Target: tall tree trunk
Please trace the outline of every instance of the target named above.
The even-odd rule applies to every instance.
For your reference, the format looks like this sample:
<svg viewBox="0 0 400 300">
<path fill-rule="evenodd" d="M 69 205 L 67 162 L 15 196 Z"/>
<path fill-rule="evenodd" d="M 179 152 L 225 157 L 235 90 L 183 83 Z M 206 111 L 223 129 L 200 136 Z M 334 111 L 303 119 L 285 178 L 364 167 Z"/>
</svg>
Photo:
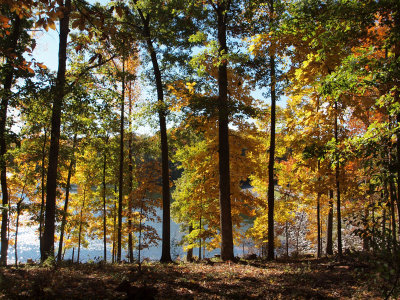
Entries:
<svg viewBox="0 0 400 300">
<path fill-rule="evenodd" d="M 75 150 L 77 142 L 77 135 L 75 132 L 73 139 L 72 154 L 70 164 L 68 170 L 67 180 L 66 185 L 66 193 L 64 206 L 61 225 L 60 233 L 59 246 L 58 250 L 57 259 L 59 261 L 61 261 L 62 257 L 63 241 L 66 222 L 67 215 L 68 211 L 69 196 L 71 184 L 71 179 L 72 175 L 73 167 L 75 163 Z"/>
<path fill-rule="evenodd" d="M 8 245 L 8 212 L 9 198 L 7 182 L 7 168 L 6 155 L 7 149 L 6 136 L 6 127 L 8 104 L 11 97 L 11 89 L 14 77 L 14 68 L 12 65 L 12 58 L 7 58 L 5 68 L 5 74 L 3 86 L 3 95 L 0 106 L 0 180 L 2 195 L 2 204 L 6 209 L 2 209 L 1 239 L 0 265 L 4 266 L 7 265 Z M 11 34 L 9 47 L 11 54 L 15 54 L 18 42 L 21 32 L 21 20 L 17 14 L 14 14 L 14 19 L 12 32 Z"/>
<path fill-rule="evenodd" d="M 42 148 L 42 157 L 41 168 L 42 166 L 41 175 L 41 204 L 40 208 L 39 225 L 39 234 L 40 252 L 42 258 L 44 256 L 43 247 L 43 233 L 45 201 L 45 174 L 46 176 L 45 167 L 46 152 L 47 136 L 47 130 L 45 127 L 44 132 L 44 140 Z"/>
<path fill-rule="evenodd" d="M 270 145 L 269 152 L 268 175 L 268 201 L 268 249 L 267 260 L 274 260 L 274 172 L 275 150 L 275 139 L 276 117 L 276 84 L 275 61 L 275 55 L 271 54 L 269 58 L 270 62 L 270 76 L 271 74 L 270 82 L 271 104 L 271 124 Z M 274 0 L 269 0 L 270 20 L 271 25 L 273 21 L 274 7 Z"/>
<path fill-rule="evenodd" d="M 218 67 L 218 115 L 219 167 L 219 191 L 220 213 L 221 241 L 221 258 L 225 261 L 234 259 L 231 207 L 230 190 L 230 166 L 229 151 L 229 114 L 228 91 L 227 66 L 227 60 L 223 58 Z M 227 34 L 227 12 L 229 8 L 225 0 L 217 3 L 216 9 L 217 19 L 217 32 L 219 47 L 219 57 L 228 53 L 226 32 Z"/>
<path fill-rule="evenodd" d="M 117 227 L 117 203 L 116 199 L 115 199 L 113 211 L 113 234 L 112 253 L 112 262 L 113 264 L 116 260 L 116 245 Z M 114 188 L 114 192 L 116 195 L 117 190 L 117 186 L 115 183 Z"/>
<path fill-rule="evenodd" d="M 102 180 L 103 190 L 103 246 L 104 254 L 103 254 L 105 263 L 107 260 L 107 223 L 106 225 L 107 220 L 106 199 L 106 173 L 107 155 L 107 151 L 108 137 L 107 135 L 105 141 L 104 145 L 103 166 L 103 176 Z"/>
<path fill-rule="evenodd" d="M 339 178 L 340 172 L 339 155 L 337 147 L 339 142 L 338 139 L 338 105 L 336 100 L 335 103 L 335 120 L 334 131 L 336 147 L 335 151 L 336 153 L 335 175 L 336 190 L 337 202 L 337 232 L 338 254 L 341 258 L 343 254 L 342 249 L 342 244 L 341 223 L 341 204 L 340 183 Z"/>
<path fill-rule="evenodd" d="M 187 253 L 187 257 L 186 258 L 187 262 L 192 262 L 193 260 L 193 248 L 189 248 L 191 249 L 188 249 Z M 189 236 L 190 234 L 193 230 L 193 229 L 192 225 L 189 225 Z"/>
<path fill-rule="evenodd" d="M 328 255 L 332 255 L 333 253 L 333 190 L 329 190 L 329 208 L 327 224 L 327 237 L 326 254 Z"/>
<path fill-rule="evenodd" d="M 364 210 L 364 231 L 365 233 L 363 237 L 363 251 L 369 251 L 370 246 L 369 243 L 369 234 L 367 234 L 369 229 L 368 222 L 369 214 L 369 210 L 367 206 Z"/>
<path fill-rule="evenodd" d="M 17 205 L 17 214 L 16 223 L 15 236 L 14 243 L 15 261 L 15 266 L 17 269 L 18 265 L 18 253 L 17 249 L 18 245 L 18 234 L 19 226 L 20 208 L 20 202 L 18 202 Z"/>
<path fill-rule="evenodd" d="M 397 204 L 399 232 L 400 232 L 400 130 L 398 129 L 396 134 L 396 138 L 397 142 L 396 141 L 397 162 L 396 160 L 397 168 Z M 395 62 L 395 73 L 399 74 L 398 73 L 400 69 L 399 61 L 400 55 L 400 43 L 399 39 L 397 39 L 394 46 Z M 394 103 L 400 103 L 400 80 L 397 75 L 394 79 L 394 84 L 395 88 L 394 95 Z M 395 29 L 398 33 L 400 29 L 400 5 L 398 4 L 394 9 L 395 13 L 393 14 L 394 18 Z M 400 126 L 400 113 L 396 115 L 397 126 Z"/>
<path fill-rule="evenodd" d="M 199 260 L 203 259 L 202 258 L 202 256 L 201 253 L 202 255 L 201 249 L 202 251 L 202 242 L 201 233 L 202 223 L 202 219 L 200 215 L 199 226 Z"/>
<path fill-rule="evenodd" d="M 286 221 L 285 224 L 285 230 L 286 246 L 285 244 L 286 252 L 286 257 L 289 257 L 289 240 L 288 225 L 288 221 Z"/>
<path fill-rule="evenodd" d="M 147 46 L 147 50 L 151 58 L 156 86 L 159 109 L 158 111 L 159 119 L 161 146 L 162 183 L 162 199 L 163 207 L 162 230 L 162 252 L 160 262 L 168 263 L 172 261 L 170 253 L 170 196 L 169 175 L 168 152 L 167 127 L 166 126 L 166 110 L 164 106 L 164 97 L 161 73 L 160 71 L 156 52 L 153 45 L 149 24 L 149 17 L 145 17 L 139 7 L 137 10 L 140 16 L 143 26 L 143 33 Z"/>
<path fill-rule="evenodd" d="M 383 208 L 382 219 L 382 242 L 383 248 L 386 242 L 386 218 L 387 220 L 386 213 L 386 209 L 385 205 L 386 207 L 385 203 L 383 207 L 382 210 Z"/>
<path fill-rule="evenodd" d="M 123 54 L 122 63 L 122 85 L 121 104 L 120 119 L 121 117 L 120 124 L 120 146 L 119 169 L 119 187 L 118 210 L 118 232 L 117 253 L 117 262 L 121 262 L 122 246 L 122 219 L 123 197 L 123 179 L 124 157 L 124 120 L 125 98 L 125 58 Z"/>
<path fill-rule="evenodd" d="M 65 81 L 67 50 L 67 42 L 69 30 L 69 16 L 71 8 L 71 0 L 65 0 L 64 5 L 61 5 L 63 15 L 60 21 L 59 48 L 59 55 L 58 70 L 55 88 L 54 87 L 55 96 L 52 109 L 51 130 L 51 137 L 47 178 L 47 184 L 45 220 L 45 225 L 43 237 L 43 255 L 41 258 L 42 261 L 46 260 L 49 256 L 54 256 L 54 245 L 55 223 L 56 201 L 57 178 L 57 174 L 59 150 L 59 144 L 61 121 L 62 108 L 65 91 Z"/>
<path fill-rule="evenodd" d="M 392 231 L 392 236 L 393 244 L 393 248 L 394 250 L 397 244 L 397 230 L 395 212 L 395 207 L 396 197 L 394 188 L 394 184 L 391 178 L 389 178 L 389 182 L 390 202 L 391 219 Z"/>
<path fill-rule="evenodd" d="M 321 232 L 320 213 L 320 202 L 321 194 L 319 191 L 317 194 L 317 241 L 317 256 L 319 259 L 322 255 L 322 251 L 321 236 Z"/>
<path fill-rule="evenodd" d="M 82 205 L 80 213 L 80 221 L 79 225 L 78 240 L 78 249 L 77 262 L 80 263 L 80 257 L 81 239 L 82 231 L 83 215 L 84 205 L 85 207 L 86 188 L 84 188 L 83 202 Z"/>
<path fill-rule="evenodd" d="M 139 233 L 138 250 L 138 268 L 140 274 L 142 272 L 141 263 L 141 258 L 142 240 L 142 223 L 143 205 L 143 198 L 141 201 L 140 211 L 139 220 Z"/>
<path fill-rule="evenodd" d="M 129 229 L 128 238 L 128 245 L 129 259 L 130 263 L 134 263 L 133 250 L 133 236 L 132 221 L 133 199 L 133 194 L 132 196 L 133 190 L 133 144 L 132 137 L 133 139 L 132 124 L 132 82 L 130 82 L 129 93 L 129 113 L 128 111 L 129 119 L 129 129 L 128 148 L 129 168 L 128 197 L 128 231 Z"/>
</svg>

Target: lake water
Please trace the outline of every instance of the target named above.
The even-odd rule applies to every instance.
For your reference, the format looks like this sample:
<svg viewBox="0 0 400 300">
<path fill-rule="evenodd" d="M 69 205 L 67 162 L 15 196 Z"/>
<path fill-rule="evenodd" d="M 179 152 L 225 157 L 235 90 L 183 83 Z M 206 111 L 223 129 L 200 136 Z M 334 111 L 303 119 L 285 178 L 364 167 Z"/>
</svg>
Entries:
<svg viewBox="0 0 400 300">
<path fill-rule="evenodd" d="M 40 251 L 36 226 L 35 228 L 24 226 L 19 227 L 18 242 L 18 262 L 25 262 L 29 259 L 33 259 L 35 261 L 40 261 Z M 80 262 L 86 262 L 90 260 L 97 260 L 102 259 L 104 250 L 103 249 L 103 240 L 89 240 L 89 248 L 81 248 L 80 257 Z M 180 232 L 179 225 L 172 221 L 171 222 L 171 255 L 174 260 L 178 256 L 182 257 L 184 254 L 181 246 L 176 246 L 175 243 L 181 240 L 183 233 Z M 149 247 L 148 249 L 143 249 L 141 255 L 142 258 L 148 258 L 151 260 L 159 260 L 161 256 L 161 240 L 158 246 Z M 149 222 L 145 225 L 150 225 L 156 229 L 159 236 L 162 236 L 162 222 Z M 14 246 L 9 246 L 8 257 L 8 263 L 11 264 L 15 263 L 15 257 Z M 72 249 L 67 249 L 64 259 L 72 259 Z M 111 251 L 112 245 L 107 244 L 108 251 L 107 257 L 110 262 L 111 260 Z M 127 260 L 127 251 L 122 250 L 123 259 Z M 75 249 L 75 260 L 77 257 L 77 249 Z M 12 233 L 10 239 L 14 240 L 14 236 Z M 158 214 L 161 215 L 161 210 L 158 210 Z M 136 250 L 134 255 L 137 256 Z"/>
</svg>

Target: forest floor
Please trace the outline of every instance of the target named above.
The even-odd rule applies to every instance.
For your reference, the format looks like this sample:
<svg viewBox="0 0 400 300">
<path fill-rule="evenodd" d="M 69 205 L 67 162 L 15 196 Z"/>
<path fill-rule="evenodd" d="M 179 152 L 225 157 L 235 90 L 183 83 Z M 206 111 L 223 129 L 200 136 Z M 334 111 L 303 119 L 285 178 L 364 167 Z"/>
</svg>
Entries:
<svg viewBox="0 0 400 300">
<path fill-rule="evenodd" d="M 142 274 L 138 273 L 137 265 L 93 263 L 81 264 L 66 264 L 55 266 L 24 265 L 17 267 L 0 267 L 0 299 L 385 299 L 393 285 L 384 280 L 369 263 L 352 258 L 338 260 L 334 258 L 317 259 L 281 260 L 270 262 L 258 260 L 242 260 L 238 263 L 226 262 L 216 262 L 208 260 L 197 263 L 185 263 L 163 264 L 150 262 L 142 265 Z"/>
</svg>

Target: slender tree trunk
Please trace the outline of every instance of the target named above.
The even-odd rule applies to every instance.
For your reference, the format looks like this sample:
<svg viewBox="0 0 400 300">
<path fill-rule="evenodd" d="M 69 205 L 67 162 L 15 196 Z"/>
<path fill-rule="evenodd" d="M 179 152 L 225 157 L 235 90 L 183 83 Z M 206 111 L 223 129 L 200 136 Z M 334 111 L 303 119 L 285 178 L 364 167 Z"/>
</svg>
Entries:
<svg viewBox="0 0 400 300">
<path fill-rule="evenodd" d="M 375 253 L 377 245 L 376 240 L 376 234 L 377 230 L 376 225 L 377 225 L 375 221 L 375 208 L 373 205 L 372 210 L 372 244 L 373 250 Z"/>
<path fill-rule="evenodd" d="M 15 261 L 15 266 L 17 269 L 18 265 L 18 236 L 19 224 L 19 220 L 21 209 L 21 205 L 22 201 L 19 201 L 17 204 L 17 216 L 16 223 L 15 238 L 14 243 Z"/>
<path fill-rule="evenodd" d="M 202 219 L 200 216 L 199 225 L 199 231 L 200 229 L 199 234 L 200 232 L 199 237 L 199 260 L 203 259 L 202 258 L 201 252 L 202 246 L 201 232 L 202 224 Z"/>
<path fill-rule="evenodd" d="M 382 221 L 382 245 L 385 245 L 386 241 L 386 217 L 387 219 L 386 214 L 386 209 L 387 208 L 383 207 L 383 211 L 382 216 L 383 214 Z"/>
<path fill-rule="evenodd" d="M 159 67 L 156 51 L 155 51 L 151 37 L 149 23 L 149 18 L 144 18 L 142 11 L 138 8 L 138 12 L 141 18 L 143 26 L 143 32 L 147 45 L 147 49 L 151 58 L 156 86 L 158 102 L 160 108 L 158 112 L 160 129 L 161 147 L 162 180 L 162 197 L 163 207 L 162 230 L 162 253 L 160 261 L 164 263 L 167 263 L 172 261 L 170 253 L 170 196 L 169 175 L 168 152 L 167 127 L 166 126 L 166 110 L 164 107 L 164 97 L 161 73 Z"/>
<path fill-rule="evenodd" d="M 106 172 L 107 156 L 107 152 L 108 136 L 106 136 L 104 147 L 103 166 L 103 176 L 102 180 L 103 190 L 103 244 L 104 252 L 103 256 L 105 263 L 107 260 L 107 215 L 106 204 Z"/>
<path fill-rule="evenodd" d="M 397 159 L 396 163 L 397 165 L 397 204 L 399 232 L 400 230 L 400 130 L 397 130 L 396 137 L 397 141 L 396 145 Z M 397 39 L 394 46 L 395 62 L 395 70 L 398 72 L 400 69 L 399 63 L 400 53 L 400 41 Z M 400 81 L 398 76 L 394 78 L 394 84 L 396 88 L 394 94 L 394 103 L 400 103 Z M 400 8 L 398 4 L 394 9 L 396 13 L 393 14 L 394 18 L 395 29 L 398 31 L 400 28 Z M 400 126 L 400 113 L 396 115 L 397 126 Z"/>
<path fill-rule="evenodd" d="M 143 272 L 142 271 L 141 264 L 141 257 L 142 239 L 142 223 L 143 205 L 143 198 L 141 201 L 140 213 L 139 220 L 139 233 L 138 250 L 138 265 L 139 273 Z"/>
<path fill-rule="evenodd" d="M 80 257 L 81 239 L 82 230 L 83 216 L 83 212 L 85 204 L 86 191 L 86 187 L 84 190 L 83 201 L 80 213 L 79 234 L 78 232 L 78 249 L 77 262 L 80 263 Z"/>
<path fill-rule="evenodd" d="M 363 237 L 363 251 L 369 251 L 369 234 L 367 235 L 368 230 L 369 228 L 368 226 L 369 210 L 367 206 L 364 210 L 364 219 L 365 217 L 364 224 L 364 229 L 365 235 Z"/>
<path fill-rule="evenodd" d="M 74 262 L 75 248 L 73 248 L 72 255 L 72 260 L 71 258 L 73 264 Z"/>
<path fill-rule="evenodd" d="M 41 257 L 42 261 L 46 260 L 49 256 L 54 256 L 54 245 L 55 223 L 56 199 L 57 175 L 59 148 L 59 144 L 61 121 L 62 107 L 65 90 L 66 57 L 67 43 L 69 28 L 69 16 L 71 8 L 71 0 L 65 0 L 64 5 L 61 5 L 63 16 L 60 20 L 59 49 L 59 55 L 58 70 L 55 88 L 54 87 L 55 96 L 52 109 L 51 130 L 51 137 L 47 178 L 47 184 L 45 220 L 45 225 L 43 237 L 43 256 Z"/>
<path fill-rule="evenodd" d="M 327 226 L 327 239 L 326 254 L 328 255 L 332 255 L 333 253 L 333 190 L 329 190 L 329 208 Z"/>
<path fill-rule="evenodd" d="M 340 184 L 339 177 L 340 173 L 339 166 L 340 168 L 339 160 L 339 156 L 337 148 L 336 149 L 336 154 L 335 175 L 336 188 L 337 204 L 337 234 L 338 250 L 338 254 L 341 258 L 343 254 L 342 249 L 342 244 L 341 223 L 341 203 Z M 337 101 L 335 101 L 335 126 L 334 130 L 336 146 L 337 147 L 339 142 L 338 137 L 338 110 Z"/>
<path fill-rule="evenodd" d="M 274 54 L 271 54 L 269 58 L 270 62 L 270 77 L 271 109 L 271 122 L 270 145 L 269 152 L 268 175 L 268 239 L 268 249 L 267 260 L 273 260 L 275 256 L 274 253 L 274 172 L 275 150 L 275 139 L 276 117 L 276 89 L 275 56 Z M 269 0 L 270 20 L 271 25 L 273 21 L 274 7 L 274 0 Z"/>
<path fill-rule="evenodd" d="M 317 256 L 319 259 L 322 255 L 322 251 L 321 236 L 321 232 L 320 213 L 320 200 L 321 194 L 319 191 L 317 194 L 317 241 Z"/>
<path fill-rule="evenodd" d="M 394 188 L 394 184 L 392 180 L 393 179 L 389 179 L 389 184 L 390 200 L 390 204 L 391 220 L 392 234 L 393 248 L 394 250 L 397 244 L 397 230 L 396 226 L 395 207 L 396 197 Z"/>
<path fill-rule="evenodd" d="M 121 109 L 120 116 L 121 120 L 120 127 L 120 155 L 119 160 L 120 158 L 119 165 L 119 189 L 118 210 L 118 231 L 117 254 L 117 262 L 121 262 L 122 244 L 122 225 L 123 191 L 123 184 L 124 152 L 124 120 L 125 98 L 125 58 L 123 55 L 122 62 L 122 84 L 121 105 Z"/>
<path fill-rule="evenodd" d="M 41 257 L 45 256 L 44 255 L 43 248 L 43 233 L 45 201 L 45 173 L 46 175 L 45 168 L 46 151 L 47 137 L 47 131 L 45 127 L 44 132 L 44 140 L 42 148 L 42 157 L 41 168 L 42 166 L 41 175 L 41 204 L 40 208 L 39 225 L 39 237 L 40 249 Z"/>
<path fill-rule="evenodd" d="M 219 63 L 218 70 L 218 115 L 219 167 L 219 191 L 220 213 L 221 239 L 221 259 L 225 261 L 234 259 L 231 207 L 230 188 L 229 134 L 229 114 L 228 91 L 227 66 L 227 61 L 225 58 Z M 217 32 L 219 47 L 219 55 L 222 56 L 228 53 L 226 32 L 227 34 L 227 11 L 230 9 L 225 1 L 222 1 L 216 5 L 217 23 Z"/>
<path fill-rule="evenodd" d="M 269 152 L 268 175 L 268 252 L 267 259 L 271 260 L 274 259 L 274 172 L 275 150 L 275 135 L 276 113 L 276 105 L 275 82 L 275 60 L 274 56 L 270 56 L 271 76 L 271 123 L 270 146 Z"/>
<path fill-rule="evenodd" d="M 70 164 L 68 170 L 67 180 L 66 185 L 66 193 L 64 206 L 61 225 L 60 234 L 59 245 L 57 259 L 60 262 L 62 258 L 63 240 L 65 228 L 67 215 L 68 211 L 69 197 L 73 167 L 75 163 L 75 150 L 77 142 L 77 135 L 76 133 L 74 134 L 71 158 Z"/>
<path fill-rule="evenodd" d="M 117 227 L 117 203 L 115 200 L 114 204 L 113 215 L 113 235 L 112 254 L 112 262 L 113 264 L 116 260 L 116 245 Z M 117 186 L 115 184 L 114 187 L 114 191 L 116 195 L 117 190 Z"/>
<path fill-rule="evenodd" d="M 128 227 L 129 231 L 128 238 L 128 243 L 129 259 L 130 263 L 134 263 L 133 248 L 132 218 L 133 202 L 133 194 L 132 196 L 133 190 L 133 144 L 132 137 L 133 139 L 132 124 L 132 82 L 130 82 L 129 93 L 129 113 L 128 111 L 129 117 L 129 133 L 128 146 L 129 168 L 128 197 Z"/>
<path fill-rule="evenodd" d="M 286 221 L 285 224 L 285 228 L 286 244 L 286 256 L 289 257 L 289 240 L 288 225 L 288 221 Z"/>
<path fill-rule="evenodd" d="M 193 248 L 189 248 L 191 249 L 188 249 L 187 254 L 187 262 L 192 262 L 193 260 Z M 193 229 L 192 225 L 189 225 L 189 235 L 193 230 Z"/>
<path fill-rule="evenodd" d="M 14 68 L 12 65 L 12 58 L 7 58 L 5 68 L 5 74 L 3 86 L 2 96 L 0 107 L 0 180 L 2 195 L 2 204 L 6 209 L 2 209 L 1 239 L 0 265 L 4 266 L 7 265 L 8 245 L 8 215 L 9 195 L 7 183 L 7 169 L 6 154 L 7 150 L 6 135 L 6 127 L 8 104 L 11 97 L 11 89 L 14 77 Z M 21 32 L 21 20 L 16 13 L 14 16 L 14 20 L 12 32 L 11 34 L 9 48 L 12 54 L 15 54 L 18 42 Z"/>
</svg>

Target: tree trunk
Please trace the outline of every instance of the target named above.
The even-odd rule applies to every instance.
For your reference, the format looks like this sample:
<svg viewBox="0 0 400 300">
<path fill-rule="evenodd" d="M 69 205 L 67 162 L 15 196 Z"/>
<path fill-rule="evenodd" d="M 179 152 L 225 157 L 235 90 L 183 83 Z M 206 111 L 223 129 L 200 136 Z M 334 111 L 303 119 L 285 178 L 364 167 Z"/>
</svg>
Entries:
<svg viewBox="0 0 400 300">
<path fill-rule="evenodd" d="M 107 151 L 108 137 L 107 135 L 105 141 L 104 146 L 103 167 L 103 176 L 102 180 L 103 190 L 103 234 L 104 260 L 106 263 L 107 259 L 107 226 L 106 222 L 107 220 L 106 199 L 106 171 L 107 155 Z"/>
<path fill-rule="evenodd" d="M 44 129 L 44 140 L 42 148 L 42 160 L 41 165 L 42 169 L 41 176 L 41 204 L 40 208 L 39 225 L 39 234 L 40 252 L 42 258 L 44 256 L 43 247 L 43 227 L 44 219 L 45 199 L 45 173 L 46 175 L 45 168 L 46 151 L 47 135 L 47 131 L 48 130 Z"/>
<path fill-rule="evenodd" d="M 117 227 L 117 203 L 116 199 L 115 199 L 113 211 L 113 234 L 112 253 L 112 262 L 113 264 L 116 260 L 116 245 Z M 117 190 L 117 186 L 115 184 L 114 187 L 114 191 L 116 195 Z"/>
<path fill-rule="evenodd" d="M 143 198 L 141 201 L 140 213 L 139 220 L 139 233 L 138 250 L 138 268 L 140 274 L 142 272 L 141 263 L 141 257 L 142 239 L 142 223 L 143 205 Z"/>
<path fill-rule="evenodd" d="M 382 221 L 382 245 L 384 248 L 384 246 L 386 242 L 386 209 L 387 208 L 383 207 L 383 211 L 382 216 L 383 214 Z"/>
<path fill-rule="evenodd" d="M 19 220 L 22 200 L 17 203 L 17 214 L 16 223 L 15 238 L 14 242 L 15 260 L 15 266 L 17 269 L 18 265 L 18 253 L 17 249 L 18 245 L 18 236 L 19 224 Z"/>
<path fill-rule="evenodd" d="M 7 182 L 7 168 L 6 155 L 7 149 L 6 136 L 6 129 L 8 105 L 11 95 L 11 89 L 14 77 L 14 69 L 12 65 L 13 62 L 11 58 L 7 58 L 5 68 L 5 74 L 3 88 L 3 96 L 1 100 L 0 111 L 0 180 L 2 195 L 2 204 L 6 209 L 2 209 L 1 239 L 0 265 L 4 266 L 7 265 L 8 245 L 8 212 L 9 198 Z M 9 48 L 12 54 L 15 54 L 18 42 L 21 32 L 21 19 L 15 14 L 15 18 L 11 35 L 10 40 Z"/>
<path fill-rule="evenodd" d="M 268 250 L 267 259 L 272 261 L 275 257 L 274 252 L 274 172 L 275 150 L 275 139 L 276 117 L 276 82 L 275 59 L 275 55 L 271 54 L 269 58 L 270 62 L 270 77 L 271 109 L 271 122 L 270 145 L 269 153 L 268 174 L 268 190 L 267 194 L 268 200 Z M 274 0 L 269 0 L 270 25 L 273 21 L 274 7 Z"/>
<path fill-rule="evenodd" d="M 288 225 L 288 221 L 286 221 L 285 224 L 285 231 L 286 243 L 285 248 L 286 246 L 286 257 L 289 257 L 289 240 Z"/>
<path fill-rule="evenodd" d="M 78 232 L 78 249 L 77 262 L 80 263 L 80 254 L 81 240 L 82 228 L 83 216 L 83 212 L 85 204 L 86 188 L 84 190 L 83 201 L 80 213 L 79 234 Z"/>
<path fill-rule="evenodd" d="M 41 258 L 42 262 L 51 256 L 54 256 L 54 245 L 55 223 L 56 201 L 57 178 L 57 174 L 59 150 L 59 144 L 61 121 L 62 107 L 65 90 L 66 57 L 67 43 L 69 28 L 69 16 L 71 8 L 71 0 L 65 0 L 64 5 L 60 8 L 63 8 L 63 16 L 60 20 L 59 49 L 59 55 L 58 70 L 55 88 L 54 87 L 55 98 L 53 103 L 51 125 L 51 137 L 47 178 L 47 191 L 46 200 L 45 223 L 43 238 L 43 255 Z"/>
<path fill-rule="evenodd" d="M 339 175 L 340 175 L 339 166 L 340 168 L 339 159 L 339 155 L 337 147 L 338 145 L 338 110 L 337 101 L 335 101 L 335 125 L 334 131 L 336 147 L 335 151 L 336 151 L 335 177 L 336 188 L 337 204 L 337 234 L 338 250 L 338 254 L 341 258 L 343 254 L 342 249 L 342 245 L 341 224 L 341 201 Z"/>
<path fill-rule="evenodd" d="M 159 118 L 161 145 L 162 182 L 162 197 L 163 207 L 162 230 L 162 253 L 160 262 L 167 263 L 172 261 L 170 253 L 170 195 L 169 176 L 168 153 L 167 126 L 166 128 L 166 110 L 164 107 L 164 97 L 162 80 L 157 57 L 151 37 L 149 23 L 149 18 L 145 18 L 141 10 L 137 9 L 142 21 L 143 27 L 143 34 L 147 44 L 147 49 L 152 61 L 153 70 L 156 86 L 159 109 L 158 112 Z"/>
<path fill-rule="evenodd" d="M 317 194 L 317 241 L 317 256 L 319 259 L 322 255 L 322 251 L 321 236 L 321 232 L 320 213 L 320 200 L 321 194 L 319 191 Z"/>
<path fill-rule="evenodd" d="M 66 193 L 64 206 L 62 219 L 60 233 L 59 245 L 57 259 L 60 262 L 62 258 L 63 240 L 66 222 L 68 207 L 69 200 L 69 196 L 71 184 L 71 179 L 72 175 L 73 167 L 75 163 L 75 151 L 77 140 L 77 134 L 75 133 L 73 138 L 72 155 L 68 171 L 66 186 Z"/>
<path fill-rule="evenodd" d="M 368 234 L 369 226 L 368 227 L 369 210 L 367 206 L 364 210 L 364 219 L 365 219 L 363 223 L 364 223 L 364 228 L 363 245 L 363 251 L 369 251 L 369 232 Z"/>
<path fill-rule="evenodd" d="M 329 255 L 333 255 L 333 190 L 329 190 L 329 208 L 327 226 L 327 239 L 326 254 Z"/>
<path fill-rule="evenodd" d="M 230 260 L 234 260 L 231 208 L 230 189 L 229 133 L 229 114 L 228 91 L 227 66 L 227 60 L 223 58 L 218 67 L 218 116 L 219 166 L 219 191 L 220 213 L 221 239 L 221 259 L 225 261 Z M 219 47 L 219 56 L 225 55 L 228 51 L 226 38 L 227 28 L 227 12 L 229 8 L 226 3 L 222 1 L 222 3 L 218 3 L 216 8 L 217 20 L 217 31 Z"/>
<path fill-rule="evenodd" d="M 202 253 L 201 251 L 202 249 L 202 242 L 201 233 L 202 223 L 202 219 L 200 216 L 199 225 L 199 260 L 203 259 L 202 258 L 202 254 L 201 256 Z"/>
<path fill-rule="evenodd" d="M 397 244 L 397 230 L 396 225 L 395 210 L 396 194 L 395 196 L 394 184 L 392 180 L 393 179 L 389 179 L 390 205 L 391 219 L 392 235 L 393 247 L 394 251 Z"/>
<path fill-rule="evenodd" d="M 134 263 L 133 250 L 132 218 L 133 202 L 133 194 L 132 196 L 133 190 L 133 144 L 132 137 L 133 139 L 132 124 L 132 82 L 130 82 L 129 93 L 129 113 L 128 111 L 129 119 L 129 136 L 128 143 L 129 171 L 128 194 L 128 231 L 129 229 L 128 238 L 128 245 L 129 259 L 130 263 Z"/>
<path fill-rule="evenodd" d="M 189 248 L 191 249 L 188 249 L 187 254 L 187 262 L 192 262 L 193 260 L 193 248 Z M 189 235 L 193 230 L 193 229 L 192 225 L 189 225 Z"/>
<path fill-rule="evenodd" d="M 270 260 L 274 259 L 274 171 L 275 149 L 275 134 L 276 112 L 276 106 L 275 83 L 275 60 L 274 56 L 270 56 L 271 74 L 271 123 L 270 146 L 269 152 L 268 175 L 268 190 L 267 194 L 268 200 L 268 250 L 267 259 Z"/>
<path fill-rule="evenodd" d="M 119 169 L 119 187 L 118 210 L 118 232 L 117 253 L 117 262 L 121 262 L 122 244 L 122 219 L 123 197 L 123 179 L 124 157 L 124 120 L 125 98 L 125 58 L 123 54 L 122 63 L 122 87 L 121 104 L 120 119 L 121 117 L 120 124 L 120 146 Z"/>
<path fill-rule="evenodd" d="M 397 130 L 396 137 L 397 141 L 396 145 L 397 159 L 397 204 L 399 232 L 400 232 L 400 130 Z M 400 41 L 397 39 L 394 46 L 395 62 L 395 72 L 399 72 L 400 68 L 399 64 L 400 52 Z M 393 78 L 395 82 L 394 85 L 396 87 L 394 93 L 394 103 L 400 103 L 400 81 L 398 76 Z M 399 5 L 395 8 L 394 19 L 395 29 L 398 31 L 400 28 L 400 18 Z M 397 126 L 400 126 L 400 113 L 396 115 Z"/>
</svg>

